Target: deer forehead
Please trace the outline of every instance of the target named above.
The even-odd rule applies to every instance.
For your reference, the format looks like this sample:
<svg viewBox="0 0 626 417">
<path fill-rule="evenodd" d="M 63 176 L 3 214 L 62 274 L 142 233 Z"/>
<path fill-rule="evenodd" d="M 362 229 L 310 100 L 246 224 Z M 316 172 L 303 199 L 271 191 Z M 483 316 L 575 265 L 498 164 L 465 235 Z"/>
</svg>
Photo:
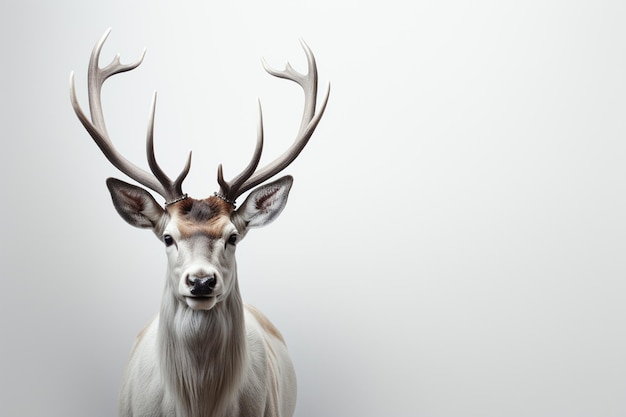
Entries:
<svg viewBox="0 0 626 417">
<path fill-rule="evenodd" d="M 191 236 L 202 235 L 217 239 L 223 237 L 226 228 L 233 227 L 230 218 L 233 209 L 231 205 L 215 197 L 208 197 L 210 198 L 199 200 L 189 198 L 172 205 L 168 209 L 171 220 L 176 226 L 182 238 L 190 238 Z"/>
</svg>

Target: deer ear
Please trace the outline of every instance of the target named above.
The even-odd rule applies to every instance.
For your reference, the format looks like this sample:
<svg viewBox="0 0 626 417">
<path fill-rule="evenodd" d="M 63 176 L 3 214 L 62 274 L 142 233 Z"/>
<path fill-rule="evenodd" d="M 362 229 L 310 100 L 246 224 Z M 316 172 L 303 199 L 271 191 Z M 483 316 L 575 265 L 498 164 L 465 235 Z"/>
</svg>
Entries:
<svg viewBox="0 0 626 417">
<path fill-rule="evenodd" d="M 284 208 L 287 202 L 289 192 L 293 183 L 293 177 L 289 176 L 285 176 L 273 182 L 258 187 L 251 192 L 242 205 L 236 212 L 238 219 L 243 221 L 247 228 L 259 227 L 267 225 L 277 218 Z"/>
<path fill-rule="evenodd" d="M 157 233 L 157 227 L 165 215 L 165 211 L 155 200 L 150 193 L 143 189 L 114 178 L 107 178 L 106 183 L 111 195 L 115 208 L 122 218 L 131 225 L 140 228 L 151 228 Z"/>
</svg>

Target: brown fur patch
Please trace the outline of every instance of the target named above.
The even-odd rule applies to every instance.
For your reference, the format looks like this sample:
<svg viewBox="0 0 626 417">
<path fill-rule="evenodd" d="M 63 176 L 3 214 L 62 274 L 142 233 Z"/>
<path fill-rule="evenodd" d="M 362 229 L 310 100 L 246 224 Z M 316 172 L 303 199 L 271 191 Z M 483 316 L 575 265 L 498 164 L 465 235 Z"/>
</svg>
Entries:
<svg viewBox="0 0 626 417">
<path fill-rule="evenodd" d="M 179 221 L 177 224 L 180 232 L 183 237 L 189 237 L 197 233 L 205 234 L 214 238 L 218 238 L 222 236 L 223 229 L 230 220 L 230 216 L 233 210 L 231 205 L 216 197 L 208 197 L 210 198 L 199 200 L 189 198 L 181 201 L 169 207 L 168 210 L 171 216 Z"/>
<path fill-rule="evenodd" d="M 246 303 L 246 309 L 253 315 L 264 330 L 269 334 L 275 337 L 281 341 L 281 342 L 285 343 L 284 339 L 282 335 L 278 329 L 274 326 L 268 318 L 255 307 Z"/>
</svg>

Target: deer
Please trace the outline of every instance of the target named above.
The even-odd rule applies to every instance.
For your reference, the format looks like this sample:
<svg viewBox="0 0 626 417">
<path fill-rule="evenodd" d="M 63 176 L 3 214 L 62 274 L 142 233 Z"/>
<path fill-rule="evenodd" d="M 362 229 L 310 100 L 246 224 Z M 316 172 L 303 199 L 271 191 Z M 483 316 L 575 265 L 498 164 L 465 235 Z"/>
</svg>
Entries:
<svg viewBox="0 0 626 417">
<path fill-rule="evenodd" d="M 83 110 L 77 97 L 73 70 L 70 75 L 70 101 L 77 117 L 106 158 L 117 169 L 143 187 L 110 177 L 106 182 L 115 209 L 124 220 L 134 227 L 151 230 L 164 245 L 167 258 L 166 278 L 158 315 L 137 335 L 122 380 L 118 409 L 121 417 L 159 416 L 194 417 L 288 417 L 294 415 L 296 400 L 296 375 L 285 341 L 280 332 L 260 310 L 243 302 L 239 288 L 235 254 L 236 248 L 250 230 L 270 224 L 284 210 L 294 178 L 289 175 L 267 182 L 293 162 L 307 144 L 325 111 L 330 92 L 330 82 L 319 106 L 317 100 L 318 75 L 314 55 L 302 39 L 301 44 L 307 58 L 308 70 L 306 74 L 298 72 L 287 62 L 284 70 L 274 70 L 263 58 L 262 65 L 270 75 L 297 83 L 304 91 L 304 107 L 301 123 L 293 143 L 276 159 L 259 168 L 264 141 L 262 109 L 259 101 L 256 145 L 249 163 L 240 173 L 226 182 L 221 163 L 217 170 L 218 191 L 206 198 L 194 199 L 181 189 L 191 165 L 191 151 L 180 174 L 173 180 L 162 170 L 155 157 L 153 136 L 157 92 L 153 95 L 146 137 L 146 150 L 149 172 L 125 158 L 113 145 L 105 125 L 101 97 L 102 86 L 109 77 L 135 69 L 142 63 L 146 50 L 132 63 L 122 64 L 118 53 L 108 66 L 101 68 L 99 62 L 102 48 L 110 33 L 109 28 L 92 49 L 88 67 L 88 97 L 90 118 Z M 163 206 L 155 200 L 151 191 L 165 199 Z M 242 204 L 237 208 L 236 199 L 249 192 Z"/>
</svg>

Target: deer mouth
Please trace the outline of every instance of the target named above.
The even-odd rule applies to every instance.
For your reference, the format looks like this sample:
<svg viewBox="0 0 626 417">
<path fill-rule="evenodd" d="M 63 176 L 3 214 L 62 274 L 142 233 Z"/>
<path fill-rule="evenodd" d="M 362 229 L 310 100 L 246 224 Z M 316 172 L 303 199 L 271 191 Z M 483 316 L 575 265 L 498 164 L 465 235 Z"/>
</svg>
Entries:
<svg viewBox="0 0 626 417">
<path fill-rule="evenodd" d="M 185 299 L 187 306 L 195 310 L 209 310 L 213 308 L 217 303 L 217 297 L 212 295 L 213 296 L 186 296 Z"/>
</svg>

